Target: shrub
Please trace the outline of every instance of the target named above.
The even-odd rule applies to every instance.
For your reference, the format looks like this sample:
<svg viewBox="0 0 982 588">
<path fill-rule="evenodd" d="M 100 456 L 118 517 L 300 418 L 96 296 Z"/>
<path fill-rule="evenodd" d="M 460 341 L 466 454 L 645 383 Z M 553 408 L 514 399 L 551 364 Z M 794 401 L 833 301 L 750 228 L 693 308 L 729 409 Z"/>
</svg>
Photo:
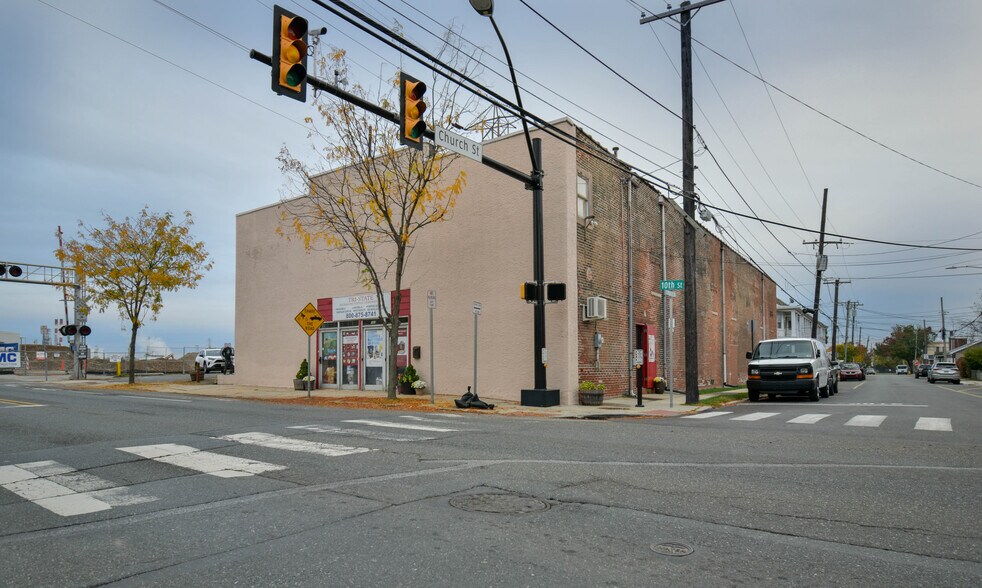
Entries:
<svg viewBox="0 0 982 588">
<path fill-rule="evenodd" d="M 982 347 L 977 346 L 969 349 L 964 353 L 963 357 L 966 366 L 969 371 L 978 370 L 982 370 Z"/>
<path fill-rule="evenodd" d="M 605 391 L 605 384 L 601 383 L 597 383 L 590 381 L 584 381 L 579 383 L 579 391 Z"/>
<path fill-rule="evenodd" d="M 399 377 L 399 383 L 411 385 L 420 379 L 413 365 L 410 363 Z"/>
<path fill-rule="evenodd" d="M 300 367 L 295 377 L 297 380 L 303 379 L 307 377 L 309 373 L 309 369 L 307 360 L 303 359 L 300 364 Z"/>
<path fill-rule="evenodd" d="M 967 363 L 964 357 L 956 358 L 956 365 L 960 376 L 964 378 L 969 378 L 970 374 L 967 368 Z"/>
</svg>

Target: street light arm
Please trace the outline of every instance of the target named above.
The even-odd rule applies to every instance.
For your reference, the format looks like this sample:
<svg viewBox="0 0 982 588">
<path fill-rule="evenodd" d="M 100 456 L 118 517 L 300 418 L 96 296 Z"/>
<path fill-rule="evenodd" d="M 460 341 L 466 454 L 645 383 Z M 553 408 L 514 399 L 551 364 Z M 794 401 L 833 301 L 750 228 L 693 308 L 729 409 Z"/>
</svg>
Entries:
<svg viewBox="0 0 982 588">
<path fill-rule="evenodd" d="M 528 149 L 532 167 L 532 174 L 533 178 L 539 181 L 540 169 L 533 150 L 532 143 L 524 109 L 515 72 L 509 51 L 497 25 L 495 20 L 491 14 L 487 14 L 498 37 L 504 52 L 516 95 L 516 101 L 518 105 Z"/>
</svg>

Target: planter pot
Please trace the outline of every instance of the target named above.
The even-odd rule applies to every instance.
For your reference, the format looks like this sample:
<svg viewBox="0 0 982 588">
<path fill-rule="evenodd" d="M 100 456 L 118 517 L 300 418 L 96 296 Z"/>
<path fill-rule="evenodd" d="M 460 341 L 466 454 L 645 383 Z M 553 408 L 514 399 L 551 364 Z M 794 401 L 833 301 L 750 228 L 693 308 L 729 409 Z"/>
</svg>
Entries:
<svg viewBox="0 0 982 588">
<path fill-rule="evenodd" d="M 302 379 L 295 379 L 293 380 L 294 384 L 294 389 L 298 391 L 301 391 L 306 390 L 305 383 L 306 382 Z"/>
<path fill-rule="evenodd" d="M 579 399 L 580 405 L 597 406 L 601 405 L 604 397 L 604 392 L 597 390 L 595 391 L 578 391 Z"/>
<path fill-rule="evenodd" d="M 666 387 L 666 382 L 657 382 L 657 380 L 654 384 L 654 392 L 657 394 L 664 394 L 666 391 L 667 385 Z"/>
<path fill-rule="evenodd" d="M 415 395 L 417 390 L 413 388 L 411 384 L 407 383 L 399 383 L 399 388 L 398 390 L 400 394 L 409 395 Z"/>
</svg>

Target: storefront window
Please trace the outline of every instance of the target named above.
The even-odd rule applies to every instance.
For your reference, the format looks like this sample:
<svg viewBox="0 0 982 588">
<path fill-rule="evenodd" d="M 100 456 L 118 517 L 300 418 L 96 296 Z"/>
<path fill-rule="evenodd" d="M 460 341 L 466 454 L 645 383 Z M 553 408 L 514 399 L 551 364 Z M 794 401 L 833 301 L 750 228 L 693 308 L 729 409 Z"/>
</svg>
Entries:
<svg viewBox="0 0 982 588">
<path fill-rule="evenodd" d="M 336 387 L 338 384 L 337 373 L 338 369 L 338 333 L 335 326 L 334 330 L 326 331 L 322 331 L 321 359 L 322 363 L 322 384 L 325 386 Z"/>
<path fill-rule="evenodd" d="M 342 385 L 358 387 L 359 367 L 359 332 L 357 328 L 345 328 L 341 330 L 342 356 Z"/>
</svg>

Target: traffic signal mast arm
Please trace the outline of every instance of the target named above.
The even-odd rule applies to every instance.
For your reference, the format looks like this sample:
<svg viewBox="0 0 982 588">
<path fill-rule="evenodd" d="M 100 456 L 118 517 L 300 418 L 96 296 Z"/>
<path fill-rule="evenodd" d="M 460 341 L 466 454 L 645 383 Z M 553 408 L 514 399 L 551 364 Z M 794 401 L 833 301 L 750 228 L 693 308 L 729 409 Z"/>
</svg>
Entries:
<svg viewBox="0 0 982 588">
<path fill-rule="evenodd" d="M 399 115 L 388 111 L 313 76 L 307 75 L 306 80 L 309 85 L 319 90 L 326 92 L 366 110 L 397 125 L 401 125 Z M 486 156 L 482 156 L 482 163 L 487 166 L 513 178 L 523 182 L 527 185 L 532 185 L 542 180 L 534 178 L 530 174 L 521 172 L 511 167 Z M 250 58 L 272 67 L 272 61 L 271 57 L 255 50 L 250 50 Z M 433 131 L 427 128 L 422 136 L 435 141 L 435 135 Z"/>
</svg>

